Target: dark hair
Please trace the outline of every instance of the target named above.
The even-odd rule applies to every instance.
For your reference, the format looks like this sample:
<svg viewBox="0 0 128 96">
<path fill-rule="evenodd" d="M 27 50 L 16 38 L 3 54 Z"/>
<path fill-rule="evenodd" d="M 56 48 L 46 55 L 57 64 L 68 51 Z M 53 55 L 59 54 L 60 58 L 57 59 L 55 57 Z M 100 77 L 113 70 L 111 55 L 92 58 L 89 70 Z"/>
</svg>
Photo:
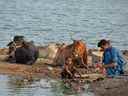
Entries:
<svg viewBox="0 0 128 96">
<path fill-rule="evenodd" d="M 110 44 L 110 41 L 108 40 L 103 39 L 99 41 L 97 46 L 100 47 L 103 45 Z"/>
</svg>

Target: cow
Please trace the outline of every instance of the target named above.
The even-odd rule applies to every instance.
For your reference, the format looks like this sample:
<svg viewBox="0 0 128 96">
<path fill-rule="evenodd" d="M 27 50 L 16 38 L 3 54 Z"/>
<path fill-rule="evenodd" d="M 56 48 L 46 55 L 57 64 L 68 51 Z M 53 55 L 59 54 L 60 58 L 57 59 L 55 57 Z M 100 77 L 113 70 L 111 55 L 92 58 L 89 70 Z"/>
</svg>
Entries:
<svg viewBox="0 0 128 96">
<path fill-rule="evenodd" d="M 78 62 L 82 68 L 83 65 L 85 67 L 86 66 L 88 62 L 87 61 L 87 54 L 88 56 L 86 44 L 82 43 L 84 42 L 80 40 L 74 40 L 72 44 L 68 45 L 64 45 L 66 46 L 60 48 L 57 53 L 56 56 L 55 60 L 54 58 L 54 63 L 57 65 L 63 66 L 65 64 L 66 58 L 71 57 L 77 61 L 75 62 Z"/>
<path fill-rule="evenodd" d="M 16 63 L 25 64 L 30 65 L 34 64 L 39 56 L 39 51 L 37 47 L 33 44 L 29 42 L 23 42 L 22 46 L 16 49 L 15 53 L 15 57 Z"/>
</svg>

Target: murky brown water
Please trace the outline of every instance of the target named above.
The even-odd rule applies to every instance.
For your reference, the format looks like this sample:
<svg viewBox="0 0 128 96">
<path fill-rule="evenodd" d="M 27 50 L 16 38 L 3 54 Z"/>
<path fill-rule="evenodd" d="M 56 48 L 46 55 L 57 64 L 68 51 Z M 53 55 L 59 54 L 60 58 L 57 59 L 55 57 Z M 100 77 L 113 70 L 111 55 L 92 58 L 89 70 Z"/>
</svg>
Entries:
<svg viewBox="0 0 128 96">
<path fill-rule="evenodd" d="M 81 92 L 76 94 L 76 92 L 71 90 L 70 88 L 65 87 L 65 84 L 61 83 L 63 82 L 59 80 L 47 79 L 42 79 L 34 81 L 27 81 L 27 80 L 20 77 L 4 75 L 0 75 L 0 96 L 94 96 L 94 94 L 90 91 L 89 90 L 88 85 L 85 85 L 84 88 L 85 88 L 84 91 Z"/>
</svg>

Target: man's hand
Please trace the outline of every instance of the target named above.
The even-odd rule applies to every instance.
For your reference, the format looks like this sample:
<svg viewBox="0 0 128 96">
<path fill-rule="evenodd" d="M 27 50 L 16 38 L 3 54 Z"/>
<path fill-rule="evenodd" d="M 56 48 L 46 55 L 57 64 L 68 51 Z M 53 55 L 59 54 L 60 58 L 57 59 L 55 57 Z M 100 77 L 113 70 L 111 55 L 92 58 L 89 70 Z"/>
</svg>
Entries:
<svg viewBox="0 0 128 96">
<path fill-rule="evenodd" d="M 112 64 L 103 64 L 103 67 L 106 68 L 112 68 L 116 67 L 116 64 L 114 63 L 110 63 Z"/>
</svg>

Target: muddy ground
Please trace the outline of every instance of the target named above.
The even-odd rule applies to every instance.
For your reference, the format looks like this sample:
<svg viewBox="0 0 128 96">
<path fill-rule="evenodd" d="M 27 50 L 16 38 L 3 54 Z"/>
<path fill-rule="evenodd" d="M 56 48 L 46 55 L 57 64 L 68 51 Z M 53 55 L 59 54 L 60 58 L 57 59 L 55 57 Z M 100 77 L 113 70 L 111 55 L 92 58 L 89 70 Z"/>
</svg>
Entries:
<svg viewBox="0 0 128 96">
<path fill-rule="evenodd" d="M 91 84 L 91 88 L 92 88 L 96 96 L 128 96 L 128 65 L 127 63 L 125 71 L 125 75 L 124 76 L 120 76 L 113 78 L 106 78 L 103 80 L 94 82 Z M 126 50 L 124 50 L 123 53 L 126 59 L 128 60 L 128 51 Z"/>
<path fill-rule="evenodd" d="M 47 56 L 47 50 L 49 52 L 48 50 L 50 50 L 51 53 L 50 54 L 50 56 L 53 56 L 51 54 L 53 54 L 54 56 L 54 51 L 51 51 L 52 50 L 54 49 L 51 49 L 46 50 L 44 47 L 41 47 L 39 48 L 40 52 L 41 56 L 39 56 L 38 60 L 34 63 L 36 64 L 31 65 L 15 64 L 9 63 L 5 61 L 8 55 L 7 56 L 8 50 L 7 48 L 1 48 L 0 51 L 0 74 L 4 74 L 17 75 L 24 76 L 24 77 L 29 79 L 30 77 L 30 79 L 34 77 L 47 77 L 56 78 L 60 78 L 61 76 L 60 74 L 62 70 L 61 66 L 57 66 L 53 63 L 53 59 L 50 58 L 52 57 L 48 58 L 50 57 L 45 57 Z M 91 60 L 92 60 L 90 55 L 88 56 L 89 58 L 88 60 L 89 64 L 91 64 Z M 90 78 L 93 79 L 97 78 L 98 75 L 92 74 L 94 78 Z M 43 56 L 45 53 L 46 55 L 46 56 Z M 41 54 L 41 52 L 42 52 L 44 53 Z M 88 75 L 91 76 L 91 74 Z M 101 75 L 99 75 L 100 76 L 101 78 Z M 87 75 L 86 77 L 88 77 Z"/>
<path fill-rule="evenodd" d="M 6 52 L 7 54 L 7 49 L 1 49 L 2 51 L 0 53 L 0 74 L 4 74 L 15 75 L 22 76 L 28 80 L 31 80 L 35 78 L 46 78 L 48 77 L 56 79 L 60 78 L 60 74 L 62 70 L 58 65 L 58 67 L 51 65 L 53 64 L 48 64 L 52 62 L 51 60 L 45 58 L 39 58 L 37 62 L 33 65 L 32 66 L 28 65 L 18 64 L 12 64 L 5 62 Z M 91 83 L 91 88 L 94 90 L 92 90 L 95 94 L 97 96 L 128 96 L 128 74 L 127 76 L 128 71 L 128 70 L 126 70 L 126 74 L 126 76 L 121 76 L 114 78 L 105 78 L 104 80 L 96 81 Z M 122 51 L 126 59 L 128 60 L 128 52 L 127 50 L 123 50 L 125 51 Z M 89 61 L 91 64 L 91 55 L 89 55 Z"/>
<path fill-rule="evenodd" d="M 93 90 L 96 96 L 128 96 L 128 76 L 124 76 L 126 77 L 122 77 L 110 78 L 106 78 L 105 80 L 94 82 L 91 84 Z"/>
</svg>

